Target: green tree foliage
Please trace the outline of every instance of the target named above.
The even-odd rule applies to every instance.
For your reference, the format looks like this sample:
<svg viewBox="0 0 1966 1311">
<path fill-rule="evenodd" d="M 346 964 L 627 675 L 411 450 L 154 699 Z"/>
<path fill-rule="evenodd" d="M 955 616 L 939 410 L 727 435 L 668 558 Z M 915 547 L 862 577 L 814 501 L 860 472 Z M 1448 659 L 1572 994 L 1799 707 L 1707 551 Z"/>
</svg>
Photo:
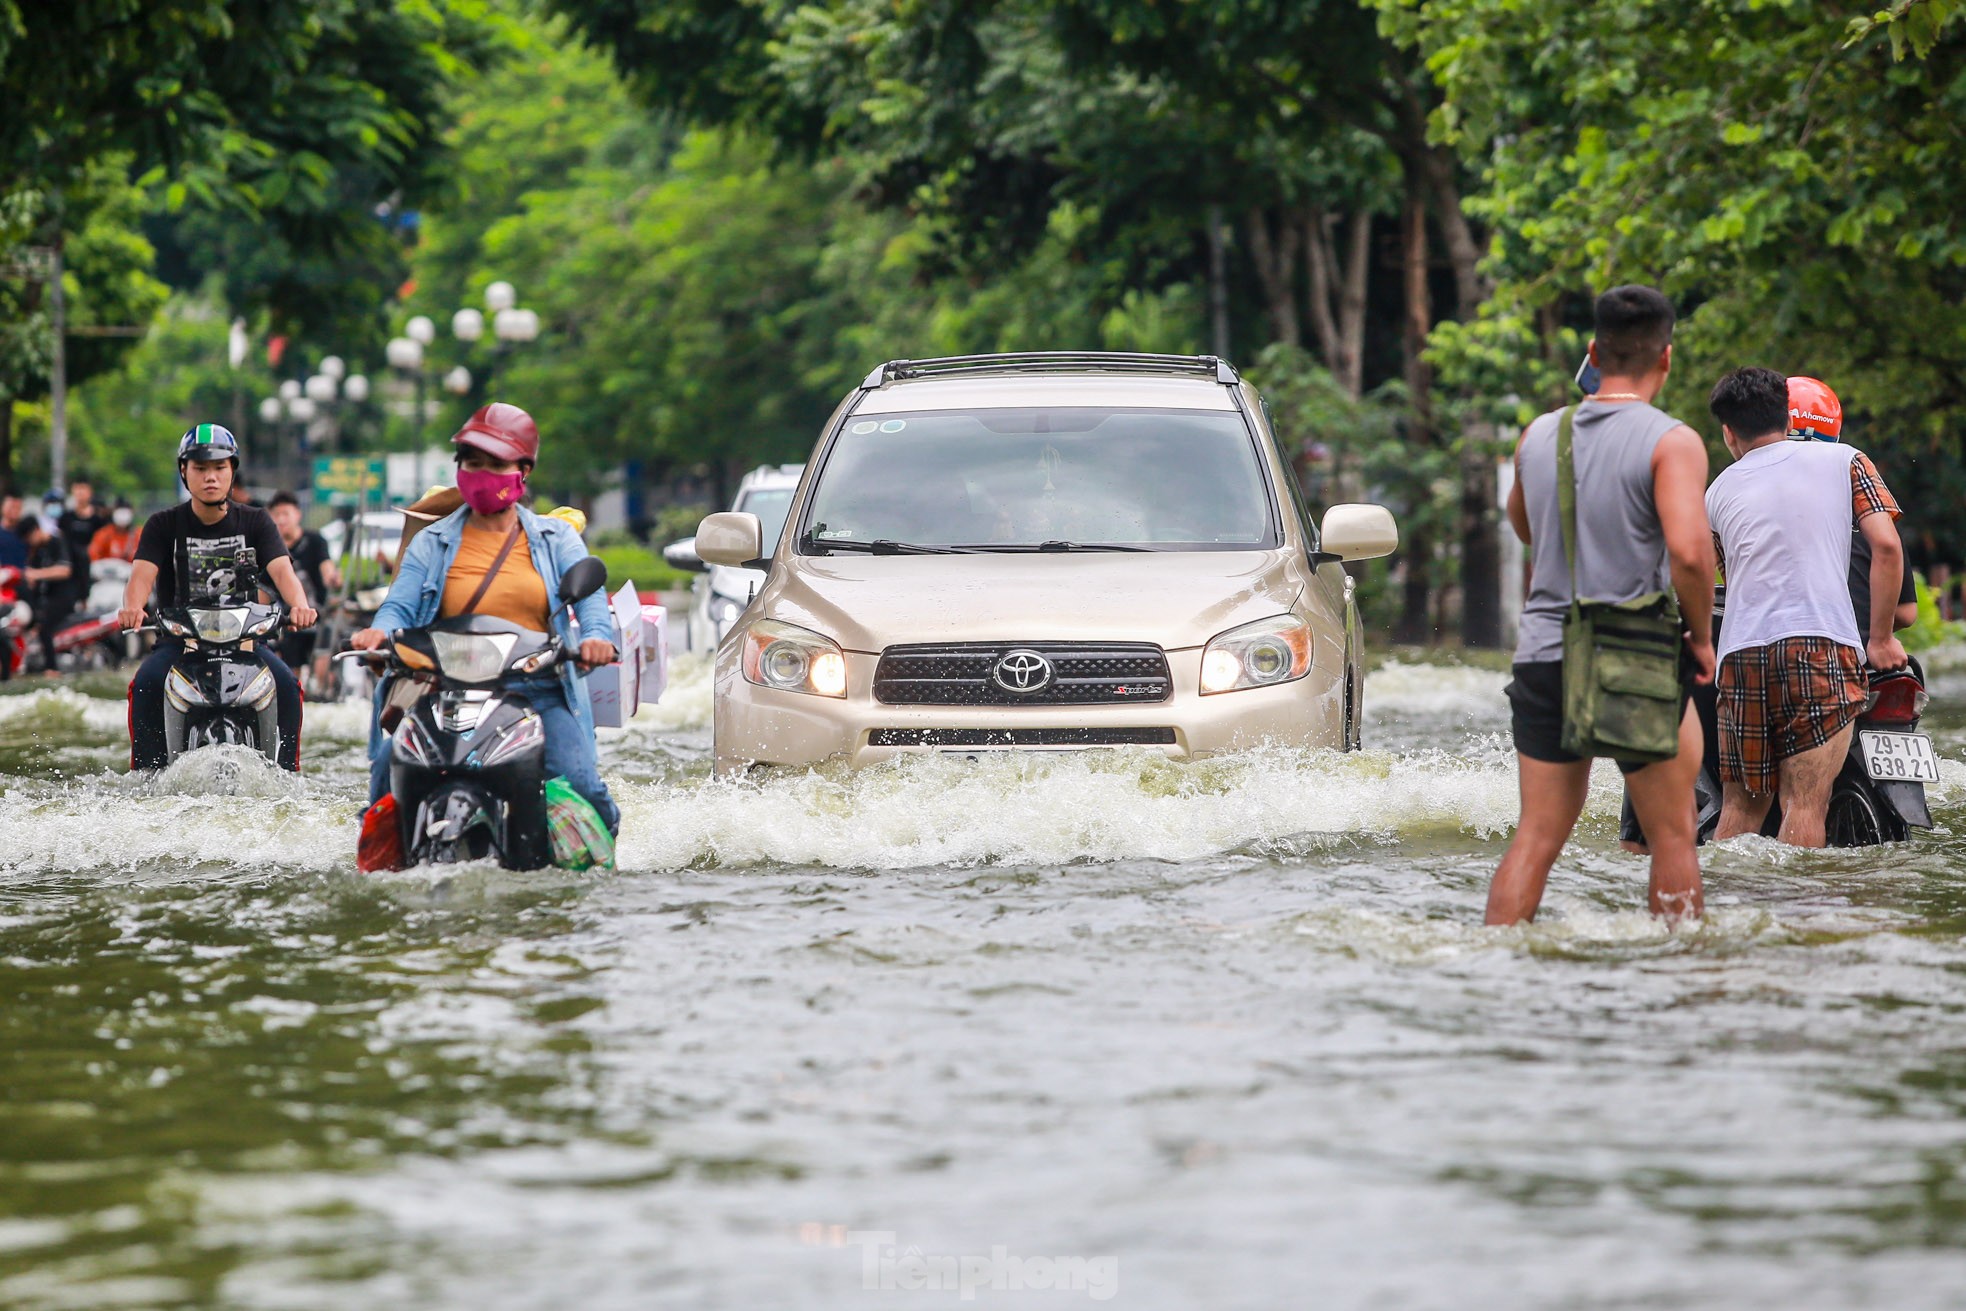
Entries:
<svg viewBox="0 0 1966 1311">
<path fill-rule="evenodd" d="M 181 288 L 198 287 L 211 269 L 223 269 L 225 295 L 236 312 L 257 314 L 272 331 L 312 331 L 345 350 L 377 336 L 381 305 L 406 270 L 399 243 L 373 215 L 377 204 L 407 205 L 437 193 L 443 158 L 439 141 L 450 86 L 472 64 L 491 57 L 505 24 L 483 0 L 311 0 L 306 5 L 257 0 L 83 0 L 49 5 L 0 0 L 0 79 L 7 105 L 0 117 L 0 206 L 11 228 L 0 251 L 0 477 L 10 477 L 12 406 L 48 385 L 45 287 L 19 246 L 61 248 L 76 277 L 71 293 L 78 324 L 145 324 L 157 302 L 151 236 L 163 243 L 163 272 Z M 70 342 L 71 382 L 80 382 L 114 354 L 86 335 Z M 143 206 L 152 199 L 170 216 L 139 235 Z"/>
<path fill-rule="evenodd" d="M 1966 111 L 1966 34 L 1936 35 L 1923 61 L 1894 62 L 1881 38 L 1845 47 L 1853 6 L 1804 0 L 1625 0 L 1582 8 L 1552 0 L 1379 0 L 1390 24 L 1424 53 L 1447 95 L 1435 127 L 1444 140 L 1485 161 L 1485 188 L 1472 207 L 1496 233 L 1489 264 L 1499 288 L 1477 328 L 1439 334 L 1435 346 L 1449 377 L 1478 376 L 1487 397 L 1522 396 L 1517 419 L 1559 398 L 1582 339 L 1563 328 L 1587 324 L 1588 294 L 1624 280 L 1658 283 L 1687 311 L 1678 340 L 1676 411 L 1703 424 L 1705 387 L 1724 369 L 1748 361 L 1825 378 L 1843 397 L 1853 438 L 1876 451 L 1891 481 L 1913 501 L 1913 527 L 1951 555 L 1966 547 L 1944 506 L 1956 504 L 1966 437 L 1966 228 L 1966 176 L 1953 164 Z"/>
<path fill-rule="evenodd" d="M 158 316 L 122 366 L 76 392 L 70 414 L 72 469 L 94 478 L 102 490 L 156 501 L 169 496 L 175 485 L 175 453 L 178 436 L 196 422 L 231 422 L 237 403 L 268 394 L 275 382 L 261 360 L 249 357 L 242 369 L 231 369 L 225 352 L 230 319 L 214 295 L 176 297 Z M 38 445 L 29 445 L 22 465 L 25 473 L 45 472 L 45 454 Z M 247 445 L 246 458 L 250 469 L 274 453 Z"/>
<path fill-rule="evenodd" d="M 610 51 L 644 99 L 666 111 L 758 131 L 790 156 L 838 159 L 872 203 L 925 221 L 938 269 L 983 280 L 1072 231 L 1080 257 L 1114 278 L 1098 292 L 1111 304 L 1133 289 L 1177 293 L 1200 312 L 1206 284 L 1205 340 L 1247 359 L 1266 342 L 1310 343 L 1353 398 L 1397 372 L 1409 404 L 1407 435 L 1415 450 L 1444 445 L 1423 349 L 1427 331 L 1441 314 L 1471 315 L 1483 292 L 1478 241 L 1462 212 L 1458 162 L 1426 137 L 1427 110 L 1436 92 L 1413 58 L 1380 35 L 1374 13 L 1354 0 L 1258 0 L 1232 5 L 1162 4 L 1144 0 L 937 0 L 898 6 L 878 0 L 768 1 L 743 6 L 741 29 L 716 57 L 700 57 L 715 33 L 733 34 L 725 7 L 628 0 L 553 0 L 588 37 Z M 1463 550 L 1492 557 L 1495 516 L 1488 462 L 1476 453 L 1463 499 Z M 1423 636 L 1435 574 L 1435 537 L 1419 527 L 1406 541 L 1408 630 Z M 1398 214 L 1400 274 L 1377 291 L 1381 315 L 1369 314 L 1374 224 Z M 1445 253 L 1454 276 L 1436 289 L 1429 240 Z M 1230 298 L 1260 307 L 1230 326 Z M 1493 617 L 1493 598 L 1485 591 L 1469 605 Z M 1432 507 L 1411 506 L 1417 526 Z"/>
<path fill-rule="evenodd" d="M 35 474 L 45 472 L 45 428 L 15 430 L 14 405 L 46 396 L 54 343 L 49 280 L 53 270 L 50 248 L 39 243 L 52 228 L 62 228 L 63 285 L 68 326 L 66 372 L 73 385 L 117 367 L 164 300 L 168 290 L 150 273 L 154 251 L 138 229 L 144 197 L 129 181 L 125 159 L 113 155 L 80 172 L 59 200 L 36 190 L 18 190 L 0 202 L 0 326 L 0 484 L 13 482 L 17 449 L 27 449 Z"/>
<path fill-rule="evenodd" d="M 1030 249 L 981 280 L 955 276 L 944 264 L 936 218 L 868 208 L 861 200 L 863 175 L 854 159 L 807 161 L 769 147 L 748 129 L 675 129 L 636 106 L 600 59 L 539 28 L 519 56 L 462 96 L 455 136 L 459 204 L 433 220 L 416 264 L 418 293 L 404 309 L 444 319 L 496 277 L 511 279 L 543 320 L 541 337 L 499 361 L 497 394 L 535 411 L 555 452 L 546 475 L 575 487 L 630 459 L 653 467 L 706 465 L 728 482 L 751 463 L 799 459 L 840 395 L 880 359 L 976 350 L 1107 345 L 1135 349 L 1193 348 L 1193 308 L 1178 290 L 1158 295 L 1124 287 L 1116 262 L 1081 258 L 1090 215 L 1067 205 L 1050 214 Z M 440 368 L 460 361 L 482 375 L 495 363 L 489 344 L 468 348 L 442 338 L 432 357 Z"/>
<path fill-rule="evenodd" d="M 1881 27 L 1889 30 L 1894 58 L 1902 60 L 1909 53 L 1922 60 L 1929 55 L 1946 27 L 1964 12 L 1958 0 L 1894 0 L 1887 8 L 1851 19 L 1846 30 L 1846 44 L 1856 45 Z"/>
</svg>

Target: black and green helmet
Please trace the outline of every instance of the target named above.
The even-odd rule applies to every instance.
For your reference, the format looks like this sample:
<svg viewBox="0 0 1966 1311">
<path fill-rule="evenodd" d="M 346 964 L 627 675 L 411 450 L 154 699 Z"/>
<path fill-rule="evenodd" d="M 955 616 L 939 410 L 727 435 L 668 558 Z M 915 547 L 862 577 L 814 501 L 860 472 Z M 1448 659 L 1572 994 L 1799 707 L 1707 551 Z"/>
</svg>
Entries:
<svg viewBox="0 0 1966 1311">
<path fill-rule="evenodd" d="M 205 423 L 194 426 L 181 437 L 176 460 L 181 464 L 188 460 L 202 462 L 237 461 L 239 457 L 239 446 L 234 434 L 228 429 L 218 424 Z"/>
</svg>

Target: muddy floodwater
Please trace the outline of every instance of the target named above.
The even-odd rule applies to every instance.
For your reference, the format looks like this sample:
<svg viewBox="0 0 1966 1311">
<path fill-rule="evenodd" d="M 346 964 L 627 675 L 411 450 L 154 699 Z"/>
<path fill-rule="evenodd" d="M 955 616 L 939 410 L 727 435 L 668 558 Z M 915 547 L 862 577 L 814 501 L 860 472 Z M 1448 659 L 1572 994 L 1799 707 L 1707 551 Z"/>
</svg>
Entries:
<svg viewBox="0 0 1966 1311">
<path fill-rule="evenodd" d="M 1112 1305 L 1157 1308 L 1955 1308 L 1966 1304 L 1966 848 L 1966 672 L 1934 677 L 1938 831 L 1893 848 L 1803 855 L 1751 838 L 1707 854 L 1709 919 L 1674 935 L 1644 915 L 1643 865 L 1615 850 L 1615 772 L 1601 769 L 1585 823 L 1556 871 L 1542 922 L 1521 931 L 1479 927 L 1486 885 L 1516 812 L 1499 672 L 1394 662 L 1371 676 L 1364 753 L 1269 752 L 1187 765 L 1131 753 L 920 760 L 855 775 L 823 771 L 729 784 L 709 779 L 708 680 L 695 666 L 628 731 L 603 731 L 603 765 L 626 812 L 619 873 L 517 875 L 480 867 L 370 879 L 353 871 L 366 710 L 310 706 L 300 781 L 209 751 L 152 780 L 125 778 L 124 706 L 104 688 L 0 695 L 0 1308 L 87 1308 L 798 1308 Z"/>
</svg>

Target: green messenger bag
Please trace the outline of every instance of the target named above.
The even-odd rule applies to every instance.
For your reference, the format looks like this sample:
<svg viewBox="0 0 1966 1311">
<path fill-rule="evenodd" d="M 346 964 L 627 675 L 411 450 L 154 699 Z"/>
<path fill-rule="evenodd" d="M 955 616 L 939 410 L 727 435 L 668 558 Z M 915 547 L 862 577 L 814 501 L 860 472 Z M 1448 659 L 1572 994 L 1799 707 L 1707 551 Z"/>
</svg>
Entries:
<svg viewBox="0 0 1966 1311">
<path fill-rule="evenodd" d="M 1563 630 L 1563 750 L 1587 757 L 1606 756 L 1625 763 L 1650 763 L 1676 757 L 1683 706 L 1681 690 L 1682 624 L 1676 598 L 1669 589 L 1621 602 L 1586 601 L 1578 596 L 1576 494 L 1573 442 L 1574 405 L 1561 416 L 1557 440 L 1559 508 L 1573 597 Z"/>
</svg>

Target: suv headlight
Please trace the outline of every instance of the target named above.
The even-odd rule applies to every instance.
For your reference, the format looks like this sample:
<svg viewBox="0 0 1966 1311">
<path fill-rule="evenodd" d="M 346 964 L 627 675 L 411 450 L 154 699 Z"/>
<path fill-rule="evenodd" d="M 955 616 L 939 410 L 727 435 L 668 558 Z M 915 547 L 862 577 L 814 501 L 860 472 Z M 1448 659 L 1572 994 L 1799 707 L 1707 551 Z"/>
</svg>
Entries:
<svg viewBox="0 0 1966 1311">
<path fill-rule="evenodd" d="M 844 653 L 837 643 L 817 633 L 777 621 L 759 620 L 745 632 L 742 665 L 745 678 L 751 683 L 773 689 L 839 698 L 844 698 L 847 684 Z"/>
<path fill-rule="evenodd" d="M 707 605 L 707 612 L 712 621 L 721 627 L 726 626 L 735 621 L 744 607 L 733 598 L 713 593 Z"/>
<path fill-rule="evenodd" d="M 1281 615 L 1234 628 L 1216 636 L 1205 647 L 1202 658 L 1199 691 L 1205 695 L 1280 684 L 1304 677 L 1311 669 L 1311 632 L 1306 622 L 1293 615 Z"/>
</svg>

